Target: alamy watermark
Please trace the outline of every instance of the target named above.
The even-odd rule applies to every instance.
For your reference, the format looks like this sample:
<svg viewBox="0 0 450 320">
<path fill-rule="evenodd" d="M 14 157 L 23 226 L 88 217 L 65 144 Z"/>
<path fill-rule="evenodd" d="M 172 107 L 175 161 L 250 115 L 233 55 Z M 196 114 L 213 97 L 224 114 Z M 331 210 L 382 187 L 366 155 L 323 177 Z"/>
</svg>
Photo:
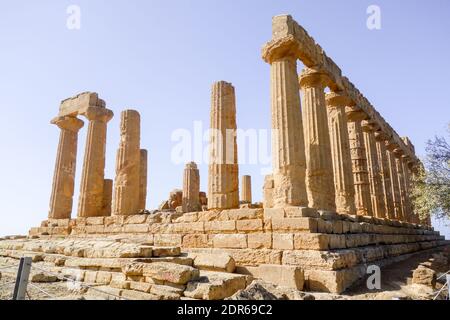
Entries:
<svg viewBox="0 0 450 320">
<path fill-rule="evenodd" d="M 80 30 L 81 28 L 81 10 L 80 6 L 76 5 L 71 5 L 67 7 L 66 12 L 68 14 L 66 22 L 66 27 L 70 30 Z"/>
<path fill-rule="evenodd" d="M 369 30 L 380 30 L 381 28 L 381 8 L 377 5 L 371 5 L 367 8 L 366 12 L 369 16 L 367 18 L 366 25 Z"/>
</svg>

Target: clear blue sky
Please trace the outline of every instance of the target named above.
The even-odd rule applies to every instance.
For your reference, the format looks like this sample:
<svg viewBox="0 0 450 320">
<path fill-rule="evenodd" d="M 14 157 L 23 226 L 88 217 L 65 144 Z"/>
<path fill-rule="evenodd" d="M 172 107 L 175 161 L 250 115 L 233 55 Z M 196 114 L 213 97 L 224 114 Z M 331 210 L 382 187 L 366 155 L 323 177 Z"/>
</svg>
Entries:
<svg viewBox="0 0 450 320">
<path fill-rule="evenodd" d="M 127 108 L 139 109 L 142 119 L 142 147 L 149 149 L 149 171 L 148 208 L 155 208 L 173 188 L 181 186 L 183 166 L 171 163 L 172 133 L 177 128 L 192 130 L 194 121 L 202 121 L 207 128 L 209 121 L 210 87 L 214 80 L 227 80 L 236 86 L 238 127 L 261 129 L 270 128 L 269 67 L 260 57 L 261 46 L 271 38 L 271 17 L 288 12 L 313 36 L 400 135 L 409 136 L 422 157 L 426 140 L 438 133 L 443 135 L 450 118 L 448 94 L 450 67 L 449 51 L 450 4 L 447 0 L 415 1 L 348 0 L 344 1 L 261 0 L 121 1 L 92 0 L 54 1 L 1 1 L 0 8 L 0 118 L 1 173 L 0 194 L 0 235 L 24 233 L 32 226 L 37 226 L 47 215 L 59 130 L 48 122 L 57 114 L 60 100 L 83 91 L 97 91 L 116 115 L 108 126 L 106 177 L 114 179 L 115 155 L 118 144 L 120 111 Z M 242 165 L 239 171 L 253 176 L 253 198 L 261 201 L 262 176 L 258 165 Z M 381 30 L 368 30 L 366 26 L 366 8 L 373 3 L 381 8 Z M 81 30 L 70 30 L 66 27 L 67 7 L 74 4 L 81 8 Z M 78 194 L 86 128 L 80 133 L 75 201 Z M 201 164 L 202 190 L 206 189 L 207 167 Z"/>
</svg>

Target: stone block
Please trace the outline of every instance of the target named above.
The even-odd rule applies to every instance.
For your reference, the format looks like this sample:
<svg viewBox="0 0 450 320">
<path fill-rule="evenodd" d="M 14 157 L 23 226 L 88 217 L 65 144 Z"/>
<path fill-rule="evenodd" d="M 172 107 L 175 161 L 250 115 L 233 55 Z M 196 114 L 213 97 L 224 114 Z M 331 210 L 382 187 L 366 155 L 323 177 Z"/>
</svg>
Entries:
<svg viewBox="0 0 450 320">
<path fill-rule="evenodd" d="M 146 264 L 143 269 L 143 275 L 147 277 L 158 280 L 176 284 L 184 284 L 199 277 L 199 271 L 196 269 L 189 266 L 181 265 L 172 263 L 162 262 L 156 262 L 154 263 Z"/>
<path fill-rule="evenodd" d="M 193 266 L 198 269 L 203 270 L 214 271 L 227 272 L 232 273 L 235 269 L 235 260 L 228 254 L 201 253 L 195 255 Z"/>
<path fill-rule="evenodd" d="M 265 208 L 264 211 L 264 219 L 280 219 L 285 218 L 285 210 L 282 208 Z"/>
<path fill-rule="evenodd" d="M 294 249 L 293 237 L 293 233 L 285 234 L 280 234 L 274 233 L 273 236 L 272 245 L 273 249 L 286 250 L 290 250 Z"/>
<path fill-rule="evenodd" d="M 213 238 L 213 244 L 214 248 L 247 248 L 247 235 L 243 234 L 216 234 Z"/>
<path fill-rule="evenodd" d="M 263 230 L 263 220 L 259 219 L 253 219 L 249 220 L 240 220 L 236 221 L 236 225 L 238 233 L 239 232 L 262 232 Z"/>
<path fill-rule="evenodd" d="M 236 221 L 230 221 L 232 220 L 228 221 L 209 221 L 204 223 L 205 232 L 210 233 L 231 233 L 236 232 Z"/>
<path fill-rule="evenodd" d="M 198 280 L 189 282 L 184 293 L 185 296 L 196 299 L 213 300 L 220 300 L 225 298 L 231 296 L 239 290 L 245 289 L 247 282 L 246 276 L 226 273 L 202 271 Z"/>
<path fill-rule="evenodd" d="M 153 251 L 152 253 L 154 257 L 171 257 L 178 256 L 181 254 L 181 250 L 180 247 L 153 247 Z"/>
<path fill-rule="evenodd" d="M 299 234 L 294 234 L 294 249 L 299 250 L 328 250 L 330 243 L 329 235 L 324 234 L 303 233 Z"/>
<path fill-rule="evenodd" d="M 263 248 L 267 249 L 271 249 L 272 247 L 272 233 L 250 233 L 252 234 L 248 234 L 248 248 L 257 249 L 263 249 Z"/>
<path fill-rule="evenodd" d="M 280 232 L 285 231 L 302 231 L 317 232 L 317 220 L 313 218 L 285 218 L 281 219 L 277 218 L 272 218 L 272 230 Z"/>
<path fill-rule="evenodd" d="M 154 245 L 157 246 L 181 246 L 182 242 L 182 235 L 174 234 L 155 234 L 154 237 Z"/>
<path fill-rule="evenodd" d="M 250 272 L 253 277 L 279 286 L 297 289 L 298 290 L 303 290 L 304 284 L 304 272 L 300 267 L 296 266 L 272 265 L 267 264 L 263 264 L 258 267 L 252 268 Z"/>
<path fill-rule="evenodd" d="M 182 247 L 187 248 L 205 248 L 209 247 L 208 236 L 209 235 L 201 234 L 188 234 L 183 236 L 182 245 Z"/>
<path fill-rule="evenodd" d="M 291 218 L 307 217 L 314 218 L 319 218 L 320 214 L 319 213 L 316 209 L 305 207 L 288 207 L 284 209 L 286 217 Z"/>
</svg>

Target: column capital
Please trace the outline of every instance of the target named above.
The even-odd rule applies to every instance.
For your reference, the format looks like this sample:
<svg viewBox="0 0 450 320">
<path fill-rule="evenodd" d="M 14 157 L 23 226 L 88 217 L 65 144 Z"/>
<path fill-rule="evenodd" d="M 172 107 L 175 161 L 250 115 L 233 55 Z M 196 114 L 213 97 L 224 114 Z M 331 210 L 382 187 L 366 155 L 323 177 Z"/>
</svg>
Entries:
<svg viewBox="0 0 450 320">
<path fill-rule="evenodd" d="M 380 130 L 375 132 L 375 139 L 378 141 L 385 141 L 389 140 L 389 136 L 385 133 L 382 131 Z"/>
<path fill-rule="evenodd" d="M 263 48 L 262 51 L 262 56 L 263 60 L 270 64 L 277 60 L 284 59 L 291 59 L 295 61 L 297 60 L 296 52 L 298 51 L 298 43 L 294 36 L 290 35 L 279 39 L 268 42 Z"/>
<path fill-rule="evenodd" d="M 348 119 L 348 121 L 353 122 L 362 121 L 368 119 L 368 115 L 358 107 L 356 106 L 346 106 L 345 109 L 346 114 Z"/>
<path fill-rule="evenodd" d="M 114 114 L 111 110 L 101 107 L 88 107 L 83 113 L 83 114 L 88 120 L 92 121 L 96 121 L 107 122 L 111 120 Z"/>
<path fill-rule="evenodd" d="M 195 162 L 191 161 L 191 162 L 186 163 L 185 168 L 186 169 L 197 169 L 197 164 Z"/>
<path fill-rule="evenodd" d="M 314 68 L 305 67 L 302 71 L 299 77 L 299 81 L 300 85 L 301 88 L 316 87 L 326 87 L 329 80 L 328 76 L 324 73 Z"/>
<path fill-rule="evenodd" d="M 341 107 L 352 106 L 355 104 L 354 103 L 348 96 L 341 92 L 336 92 L 332 91 L 327 93 L 326 92 L 325 99 L 326 97 L 326 102 L 328 107 Z"/>
<path fill-rule="evenodd" d="M 57 125 L 60 129 L 67 130 L 71 131 L 76 133 L 83 127 L 84 123 L 83 121 L 75 117 L 65 116 L 60 116 L 62 117 L 57 117 L 51 120 L 51 124 L 53 124 Z"/>
<path fill-rule="evenodd" d="M 363 120 L 361 124 L 364 132 L 375 132 L 377 130 L 377 126 L 373 121 L 369 120 Z"/>
</svg>

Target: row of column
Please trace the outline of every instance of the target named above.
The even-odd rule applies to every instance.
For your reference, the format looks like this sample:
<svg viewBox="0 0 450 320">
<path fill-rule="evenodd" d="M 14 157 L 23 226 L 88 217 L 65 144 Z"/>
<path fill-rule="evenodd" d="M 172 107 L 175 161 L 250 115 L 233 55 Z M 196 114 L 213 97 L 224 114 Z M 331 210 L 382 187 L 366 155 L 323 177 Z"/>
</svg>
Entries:
<svg viewBox="0 0 450 320">
<path fill-rule="evenodd" d="M 135 214 L 145 209 L 147 182 L 147 151 L 140 148 L 140 117 L 138 112 L 133 110 L 123 111 L 121 115 L 120 134 L 120 142 L 117 154 L 116 169 L 116 176 L 113 189 L 113 180 L 104 179 L 106 145 L 107 123 L 113 118 L 113 112 L 103 107 L 89 107 L 81 114 L 89 120 L 78 206 L 78 217 L 87 217 Z M 78 134 L 84 123 L 75 116 L 64 116 L 53 119 L 51 123 L 61 128 L 50 203 L 49 219 L 70 219 L 72 210 L 75 180 Z"/>
<path fill-rule="evenodd" d="M 369 121 L 369 117 L 354 105 L 350 99 L 339 92 L 324 93 L 328 83 L 328 76 L 312 68 L 305 68 L 298 77 L 297 70 L 297 57 L 287 48 L 283 48 L 266 59 L 271 65 L 271 104 L 273 137 L 273 189 L 271 193 L 274 207 L 295 206 L 307 206 L 321 210 L 352 214 L 365 215 L 413 222 L 417 220 L 414 216 L 409 198 L 411 163 L 407 156 L 403 155 L 401 149 L 373 123 Z M 300 103 L 300 90 L 302 99 Z"/>
</svg>

